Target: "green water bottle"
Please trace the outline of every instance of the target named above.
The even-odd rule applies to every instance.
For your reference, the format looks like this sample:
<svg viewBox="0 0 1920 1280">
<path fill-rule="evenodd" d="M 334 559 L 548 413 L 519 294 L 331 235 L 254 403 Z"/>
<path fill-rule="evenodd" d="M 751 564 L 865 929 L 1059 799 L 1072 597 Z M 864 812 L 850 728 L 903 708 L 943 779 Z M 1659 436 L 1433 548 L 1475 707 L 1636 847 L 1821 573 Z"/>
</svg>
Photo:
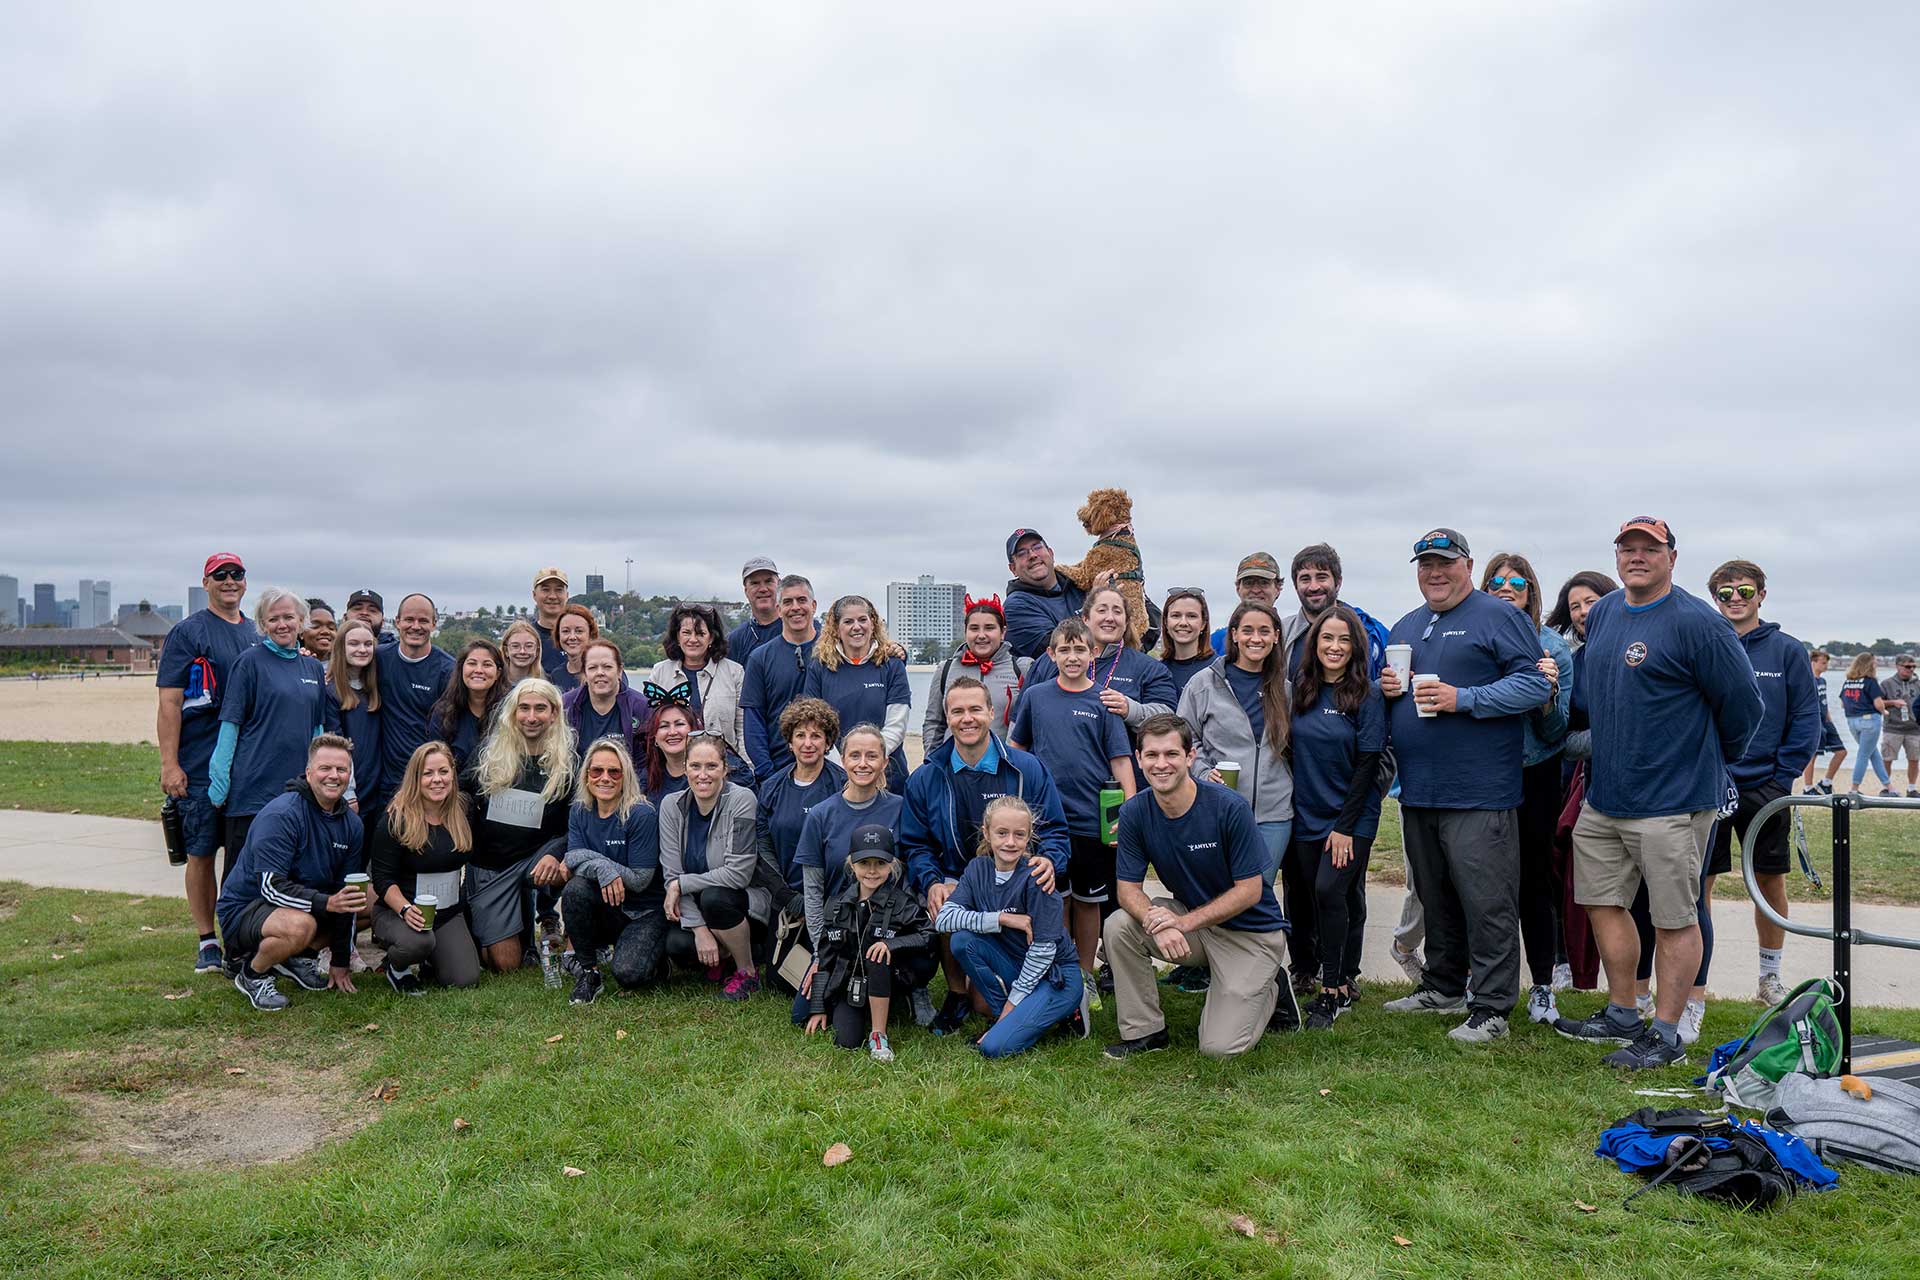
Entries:
<svg viewBox="0 0 1920 1280">
<path fill-rule="evenodd" d="M 1110 777 L 1103 786 L 1099 794 L 1100 818 L 1100 837 L 1103 844 L 1110 846 L 1117 845 L 1118 824 L 1120 809 L 1126 798 L 1117 781 Z"/>
</svg>

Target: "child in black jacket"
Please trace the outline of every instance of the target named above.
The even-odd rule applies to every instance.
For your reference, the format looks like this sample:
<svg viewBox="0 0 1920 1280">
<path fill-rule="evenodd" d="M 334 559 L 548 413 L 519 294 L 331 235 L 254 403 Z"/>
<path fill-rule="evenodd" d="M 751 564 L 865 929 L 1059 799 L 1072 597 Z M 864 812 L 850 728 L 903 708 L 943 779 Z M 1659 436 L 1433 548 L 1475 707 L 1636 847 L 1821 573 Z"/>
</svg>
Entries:
<svg viewBox="0 0 1920 1280">
<path fill-rule="evenodd" d="M 875 1061 L 890 1062 L 894 1057 L 885 1030 L 896 990 L 902 996 L 929 981 L 936 963 L 929 949 L 930 923 L 919 897 L 901 884 L 902 869 L 895 857 L 893 830 L 885 825 L 868 824 L 853 831 L 848 865 L 855 882 L 827 907 L 815 973 L 807 984 L 810 1015 L 804 1030 L 810 1035 L 831 1026 L 837 1046 L 856 1050 L 864 1042 Z"/>
</svg>

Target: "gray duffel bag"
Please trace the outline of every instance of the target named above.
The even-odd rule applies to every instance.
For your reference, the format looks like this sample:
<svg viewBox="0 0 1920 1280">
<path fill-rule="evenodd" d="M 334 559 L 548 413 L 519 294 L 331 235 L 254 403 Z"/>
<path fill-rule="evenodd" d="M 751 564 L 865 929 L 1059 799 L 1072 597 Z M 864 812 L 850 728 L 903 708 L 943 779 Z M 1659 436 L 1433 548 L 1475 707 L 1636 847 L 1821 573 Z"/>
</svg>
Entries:
<svg viewBox="0 0 1920 1280">
<path fill-rule="evenodd" d="M 1881 1170 L 1920 1174 L 1920 1088 L 1890 1078 L 1859 1077 L 1872 1091 L 1870 1099 L 1855 1098 L 1842 1087 L 1841 1078 L 1815 1078 L 1802 1073 L 1789 1073 L 1777 1082 L 1772 1106 L 1766 1113 L 1765 1124 L 1800 1137 L 1824 1163 L 1831 1164 L 1842 1160 Z"/>
</svg>

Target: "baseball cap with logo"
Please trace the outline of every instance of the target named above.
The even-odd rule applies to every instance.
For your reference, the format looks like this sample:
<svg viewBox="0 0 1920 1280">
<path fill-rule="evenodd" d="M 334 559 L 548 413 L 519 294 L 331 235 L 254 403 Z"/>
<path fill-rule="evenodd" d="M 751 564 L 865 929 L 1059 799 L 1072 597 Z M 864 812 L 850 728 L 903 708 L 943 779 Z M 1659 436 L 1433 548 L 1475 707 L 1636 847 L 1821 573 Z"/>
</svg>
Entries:
<svg viewBox="0 0 1920 1280">
<path fill-rule="evenodd" d="M 849 857 L 855 862 L 874 860 L 892 862 L 895 856 L 895 845 L 894 834 L 891 828 L 882 824 L 867 824 L 857 828 L 851 833 Z"/>
<path fill-rule="evenodd" d="M 1238 564 L 1235 576 L 1235 582 L 1247 578 L 1262 578 L 1278 581 L 1281 576 L 1276 558 L 1269 553 L 1262 551 L 1257 551 L 1244 557 Z"/>
<path fill-rule="evenodd" d="M 353 592 L 348 598 L 346 607 L 350 609 L 361 603 L 369 603 L 378 611 L 384 613 L 384 604 L 382 596 L 375 590 L 362 588 Z"/>
<path fill-rule="evenodd" d="M 1416 541 L 1410 561 L 1416 561 L 1425 555 L 1432 555 L 1447 559 L 1456 560 L 1470 557 L 1472 553 L 1466 539 L 1455 530 L 1443 527 L 1431 530 Z"/>
<path fill-rule="evenodd" d="M 1030 538 L 1037 540 L 1042 545 L 1048 545 L 1044 536 L 1035 530 L 1027 528 L 1018 528 L 1009 535 L 1006 541 L 1006 553 L 1009 564 L 1013 561 L 1017 549 L 1022 542 Z"/>
<path fill-rule="evenodd" d="M 232 553 L 220 552 L 209 556 L 204 563 L 203 572 L 203 577 L 210 576 L 215 570 L 226 566 L 230 566 L 240 569 L 244 577 L 245 570 L 244 565 L 240 557 Z"/>
<path fill-rule="evenodd" d="M 742 568 L 741 577 L 743 582 L 757 573 L 764 572 L 778 574 L 777 567 L 772 559 L 762 556 L 757 556 L 746 561 Z"/>
<path fill-rule="evenodd" d="M 537 587 L 550 580 L 558 580 L 563 587 L 569 586 L 567 575 L 558 567 L 547 567 L 538 571 L 533 580 L 533 586 Z"/>
<path fill-rule="evenodd" d="M 1630 532 L 1638 531 L 1646 533 L 1663 543 L 1671 549 L 1677 547 L 1677 543 L 1667 522 L 1658 517 L 1642 515 L 1632 517 L 1621 525 L 1615 540 L 1616 544 Z"/>
</svg>

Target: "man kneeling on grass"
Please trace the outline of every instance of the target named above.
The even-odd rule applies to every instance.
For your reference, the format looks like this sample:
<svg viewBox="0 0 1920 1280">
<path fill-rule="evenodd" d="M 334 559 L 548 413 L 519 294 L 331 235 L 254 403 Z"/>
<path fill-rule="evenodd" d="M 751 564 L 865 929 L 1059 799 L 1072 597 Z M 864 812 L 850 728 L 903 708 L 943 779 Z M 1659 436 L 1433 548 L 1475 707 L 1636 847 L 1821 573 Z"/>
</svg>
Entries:
<svg viewBox="0 0 1920 1280">
<path fill-rule="evenodd" d="M 1152 959 L 1208 970 L 1211 976 L 1198 1032 L 1199 1050 L 1208 1056 L 1234 1056 L 1252 1048 L 1275 1015 L 1277 1000 L 1294 1003 L 1289 983 L 1275 981 L 1287 954 L 1287 923 L 1265 875 L 1271 861 L 1247 801 L 1229 788 L 1189 776 L 1194 757 L 1192 730 L 1180 716 L 1161 713 L 1141 725 L 1138 757 L 1151 791 L 1128 800 L 1120 810 L 1116 879 L 1120 910 L 1108 917 L 1103 934 L 1115 975 L 1120 1041 L 1104 1049 L 1114 1059 L 1168 1047 Z M 1148 900 L 1142 885 L 1148 864 L 1175 897 Z M 1277 1024 L 1298 1027 L 1298 1008 L 1289 1008 L 1290 1018 Z"/>
<path fill-rule="evenodd" d="M 321 734 L 310 741 L 305 774 L 260 810 L 215 906 L 224 945 L 236 968 L 234 984 L 257 1010 L 283 1010 L 290 1002 L 276 990 L 274 974 L 286 975 L 308 990 L 355 991 L 348 965 L 356 914 L 367 909 L 371 899 L 363 883 L 345 887 L 345 876 L 363 864 L 362 820 L 342 801 L 352 773 L 351 742 L 337 735 Z M 309 953 L 324 927 L 330 944 L 330 973 L 323 974 Z"/>
</svg>

